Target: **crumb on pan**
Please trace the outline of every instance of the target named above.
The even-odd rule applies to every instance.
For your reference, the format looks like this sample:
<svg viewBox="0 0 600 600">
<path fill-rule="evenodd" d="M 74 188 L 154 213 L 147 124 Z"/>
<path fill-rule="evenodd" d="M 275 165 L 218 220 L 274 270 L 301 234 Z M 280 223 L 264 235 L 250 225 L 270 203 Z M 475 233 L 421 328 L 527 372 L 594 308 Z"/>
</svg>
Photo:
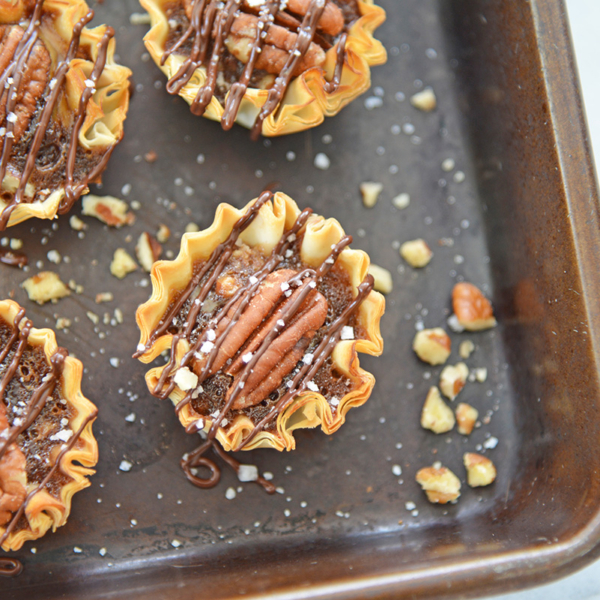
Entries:
<svg viewBox="0 0 600 600">
<path fill-rule="evenodd" d="M 446 404 L 442 398 L 439 390 L 436 386 L 432 386 L 427 395 L 421 414 L 421 426 L 426 429 L 430 430 L 437 434 L 445 433 L 452 430 L 455 424 L 455 417 L 451 408 Z"/>
<path fill-rule="evenodd" d="M 413 349 L 419 358 L 426 363 L 433 365 L 437 365 L 445 363 L 451 352 L 451 340 L 447 333 L 441 328 L 424 329 L 417 333 L 413 341 Z"/>
<path fill-rule="evenodd" d="M 474 343 L 470 340 L 465 340 L 460 343 L 459 348 L 459 354 L 460 358 L 464 359 L 468 359 L 475 349 Z"/>
<path fill-rule="evenodd" d="M 133 213 L 128 212 L 129 206 L 126 202 L 117 198 L 110 196 L 101 197 L 93 195 L 88 195 L 82 198 L 82 214 L 94 217 L 98 219 L 109 226 L 120 227 L 124 225 L 131 225 L 135 219 Z"/>
<path fill-rule="evenodd" d="M 452 302 L 454 313 L 460 326 L 469 331 L 478 331 L 491 328 L 497 324 L 491 303 L 476 286 L 470 283 L 462 282 L 456 284 L 453 289 L 452 296 Z"/>
<path fill-rule="evenodd" d="M 40 304 L 50 301 L 56 301 L 70 294 L 68 287 L 62 282 L 56 273 L 49 271 L 44 271 L 27 279 L 21 284 L 27 293 L 30 300 L 34 301 Z"/>
<path fill-rule="evenodd" d="M 456 408 L 456 419 L 458 426 L 458 432 L 463 435 L 471 435 L 478 417 L 478 411 L 472 406 L 466 403 L 459 403 Z"/>
<path fill-rule="evenodd" d="M 363 203 L 365 207 L 370 208 L 374 207 L 378 200 L 379 196 L 383 189 L 383 184 L 376 182 L 362 182 L 359 187 L 362 197 Z"/>
<path fill-rule="evenodd" d="M 400 248 L 400 254 L 405 261 L 413 268 L 424 268 L 431 260 L 433 253 L 427 243 L 422 239 L 415 239 L 402 244 Z"/>
<path fill-rule="evenodd" d="M 442 371 L 440 377 L 440 389 L 445 396 L 453 401 L 456 397 L 465 386 L 469 372 L 467 365 L 461 362 L 454 365 L 447 365 Z"/>
<path fill-rule="evenodd" d="M 465 453 L 463 459 L 464 464 L 467 471 L 467 482 L 470 487 L 481 487 L 489 485 L 496 479 L 496 469 L 492 461 L 486 457 L 476 453 Z"/>
<path fill-rule="evenodd" d="M 122 279 L 128 274 L 134 271 L 138 268 L 137 264 L 127 251 L 122 248 L 118 248 L 115 252 L 110 267 L 111 274 L 120 279 Z"/>
<path fill-rule="evenodd" d="M 170 238 L 171 232 L 168 226 L 164 224 L 160 224 L 157 232 L 156 237 L 157 241 L 162 244 L 167 243 Z"/>
<path fill-rule="evenodd" d="M 410 99 L 412 106 L 424 112 L 430 112 L 436 109 L 437 104 L 437 100 L 434 92 L 431 87 L 427 87 L 419 92 L 413 95 Z"/>
<path fill-rule="evenodd" d="M 430 467 L 426 467 L 419 470 L 416 475 L 416 480 L 425 492 L 430 503 L 443 504 L 456 501 L 460 495 L 461 483 L 457 476 L 449 469 L 437 464 Z"/>
</svg>

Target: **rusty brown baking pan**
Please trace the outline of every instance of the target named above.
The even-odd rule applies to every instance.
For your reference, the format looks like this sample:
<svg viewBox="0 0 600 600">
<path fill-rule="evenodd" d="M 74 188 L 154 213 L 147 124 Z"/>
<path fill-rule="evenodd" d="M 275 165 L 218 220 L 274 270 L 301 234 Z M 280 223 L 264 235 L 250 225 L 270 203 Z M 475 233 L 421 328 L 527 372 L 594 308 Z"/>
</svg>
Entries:
<svg viewBox="0 0 600 600">
<path fill-rule="evenodd" d="M 115 25 L 120 59 L 133 69 L 136 88 L 124 139 L 112 158 L 101 191 L 141 202 L 133 226 L 115 231 L 89 218 L 84 240 L 69 228 L 67 216 L 53 222 L 28 222 L 6 232 L 22 240 L 30 259 L 29 274 L 0 265 L 0 295 L 15 294 L 37 326 L 53 325 L 58 316 L 73 319 L 71 330 L 58 332 L 59 341 L 85 362 L 84 392 L 101 408 L 96 428 L 101 459 L 90 488 L 77 495 L 68 525 L 14 554 L 26 564 L 21 577 L 0 580 L 1 599 L 106 598 L 176 599 L 258 597 L 311 599 L 468 597 L 518 589 L 566 575 L 595 558 L 600 537 L 600 353 L 600 235 L 597 193 L 564 7 L 560 0 L 488 1 L 380 0 L 389 17 L 378 33 L 389 51 L 388 64 L 373 71 L 373 89 L 365 96 L 312 132 L 253 144 L 241 127 L 225 134 L 216 123 L 192 117 L 183 101 L 167 96 L 162 75 L 144 55 L 142 26 L 129 25 L 129 14 L 140 10 L 135 0 L 108 0 L 97 6 L 97 19 Z M 116 247 L 132 248 L 138 235 L 166 223 L 175 234 L 165 249 L 176 253 L 180 234 L 191 220 L 206 228 L 220 200 L 240 206 L 272 182 L 321 214 L 336 216 L 375 262 L 393 271 L 395 284 L 383 323 L 386 350 L 380 359 L 362 359 L 378 380 L 373 397 L 331 438 L 318 431 L 299 432 L 295 453 L 256 451 L 240 458 L 270 472 L 284 493 L 268 496 L 253 484 L 244 484 L 234 500 L 225 500 L 225 489 L 241 485 L 229 471 L 216 489 L 200 491 L 189 484 L 178 467 L 179 457 L 197 442 L 182 432 L 170 405 L 148 395 L 143 379 L 144 367 L 130 358 L 138 339 L 133 312 L 149 296 L 148 277 L 139 272 L 118 283 L 107 270 Z M 468 438 L 452 433 L 437 437 L 418 426 L 422 400 L 440 371 L 418 362 L 410 348 L 415 327 L 445 325 L 453 283 L 464 278 L 481 286 L 492 296 L 499 322 L 497 329 L 474 335 L 452 334 L 455 350 L 462 339 L 472 338 L 478 347 L 468 364 L 489 369 L 486 383 L 468 383 L 460 398 L 478 407 L 483 424 Z M 413 480 L 417 469 L 440 459 L 463 479 L 462 496 L 456 505 L 430 506 Z M 29 304 L 19 284 L 30 274 L 48 266 L 84 286 L 84 292 L 43 307 Z M 462 452 L 482 449 L 498 465 L 498 480 L 489 488 L 469 489 L 464 482 Z M 397 242 L 421 236 L 434 247 L 434 261 L 422 272 L 403 267 Z M 413 108 L 407 98 L 428 84 L 437 92 L 438 108 L 428 115 Z M 380 181 L 385 189 L 373 210 L 362 207 L 357 187 L 365 180 Z M 118 307 L 126 315 L 123 325 L 103 324 L 102 316 Z M 400 212 L 390 200 L 402 191 L 411 194 L 411 206 Z M 324 151 L 332 161 L 327 172 L 313 167 L 315 153 Z M 56 266 L 46 260 L 50 248 L 71 259 Z M 112 290 L 114 302 L 97 306 L 96 293 Z M 155 150 L 159 160 L 149 165 L 140 156 Z M 134 463 L 130 473 L 118 470 L 123 459 Z M 85 316 L 88 310 L 102 317 L 96 326 Z M 456 165 L 447 172 L 440 165 L 450 157 Z"/>
</svg>

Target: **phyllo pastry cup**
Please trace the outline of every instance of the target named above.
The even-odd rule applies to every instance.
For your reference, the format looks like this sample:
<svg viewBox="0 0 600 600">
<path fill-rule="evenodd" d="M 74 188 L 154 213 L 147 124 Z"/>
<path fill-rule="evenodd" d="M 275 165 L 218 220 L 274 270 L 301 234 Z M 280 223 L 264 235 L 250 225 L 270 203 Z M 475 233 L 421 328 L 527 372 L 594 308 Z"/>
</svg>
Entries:
<svg viewBox="0 0 600 600">
<path fill-rule="evenodd" d="M 99 182 L 113 149 L 123 136 L 123 123 L 128 107 L 130 70 L 114 62 L 115 45 L 112 28 L 103 26 L 90 29 L 85 26 L 94 15 L 84 0 L 0 0 L 0 142 L 2 146 L 2 160 L 0 164 L 0 230 L 32 217 L 50 219 L 69 210 L 75 201 L 88 190 L 88 184 Z"/>
<path fill-rule="evenodd" d="M 145 37 L 145 44 L 150 54 L 169 80 L 168 93 L 178 94 L 190 104 L 192 112 L 221 122 L 224 129 L 232 128 L 234 121 L 253 130 L 253 135 L 276 136 L 305 130 L 319 125 L 326 116 L 332 116 L 370 87 L 370 67 L 386 62 L 386 50 L 372 34 L 385 19 L 385 11 L 370 0 L 228 0 L 215 10 L 215 3 L 201 0 L 139 0 L 151 16 L 151 28 Z"/>
<path fill-rule="evenodd" d="M 54 332 L 48 329 L 35 329 L 25 315 L 25 310 L 11 300 L 0 301 L 0 546 L 6 551 L 19 549 L 25 541 L 39 538 L 49 530 L 64 525 L 70 512 L 72 496 L 89 485 L 88 475 L 95 473 L 91 468 L 97 463 L 98 447 L 92 433 L 92 423 L 97 413 L 96 407 L 81 393 L 82 363 L 57 346 Z"/>
<path fill-rule="evenodd" d="M 165 365 L 150 369 L 145 377 L 150 391 L 161 398 L 169 397 L 176 406 L 180 421 L 189 433 L 200 431 L 219 441 L 225 451 L 258 448 L 295 449 L 294 429 L 321 427 L 326 434 L 334 433 L 344 422 L 348 411 L 367 402 L 375 382 L 373 375 L 360 367 L 358 352 L 379 356 L 384 349 L 379 327 L 385 304 L 383 297 L 372 289 L 374 280 L 368 274 L 369 258 L 365 252 L 348 248 L 350 241 L 337 220 L 314 215 L 309 208 L 301 212 L 295 202 L 283 193 L 264 193 L 241 210 L 227 204 L 219 205 L 214 222 L 206 231 L 184 234 L 177 259 L 155 263 L 151 274 L 153 289 L 151 299 L 137 310 L 137 320 L 141 333 L 137 356 L 147 364 L 166 352 L 171 354 Z"/>
</svg>

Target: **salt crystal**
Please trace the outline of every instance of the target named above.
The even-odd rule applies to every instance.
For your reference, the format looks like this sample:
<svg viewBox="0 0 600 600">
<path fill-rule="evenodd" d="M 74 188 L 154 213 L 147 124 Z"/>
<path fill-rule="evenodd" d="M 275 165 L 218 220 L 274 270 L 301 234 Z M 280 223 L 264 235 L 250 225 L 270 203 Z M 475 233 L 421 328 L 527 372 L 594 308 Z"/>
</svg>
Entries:
<svg viewBox="0 0 600 600">
<path fill-rule="evenodd" d="M 350 326 L 344 326 L 341 333 L 340 338 L 342 340 L 354 340 L 354 328 Z"/>
<path fill-rule="evenodd" d="M 226 499 L 231 500 L 232 500 L 236 497 L 237 493 L 235 489 L 232 487 L 230 487 L 226 490 L 225 495 Z"/>
<path fill-rule="evenodd" d="M 242 356 L 242 361 L 247 364 L 248 363 L 251 361 L 253 354 L 252 356 L 252 352 L 248 352 Z"/>
<path fill-rule="evenodd" d="M 307 383 L 306 387 L 310 390 L 314 392 L 319 392 L 319 389 L 317 385 L 312 381 L 311 381 Z"/>
<path fill-rule="evenodd" d="M 129 472 L 133 466 L 132 463 L 126 460 L 122 460 L 119 466 L 120 471 Z"/>
<path fill-rule="evenodd" d="M 309 353 L 307 353 L 302 359 L 304 364 L 309 365 L 312 363 L 314 356 L 313 354 Z"/>
<path fill-rule="evenodd" d="M 247 482 L 256 481 L 259 475 L 257 467 L 254 465 L 249 465 L 241 464 L 238 468 L 238 477 L 241 482 Z"/>
<path fill-rule="evenodd" d="M 314 162 L 314 166 L 321 170 L 328 170 L 331 164 L 329 157 L 324 153 L 318 153 L 315 157 Z"/>
</svg>

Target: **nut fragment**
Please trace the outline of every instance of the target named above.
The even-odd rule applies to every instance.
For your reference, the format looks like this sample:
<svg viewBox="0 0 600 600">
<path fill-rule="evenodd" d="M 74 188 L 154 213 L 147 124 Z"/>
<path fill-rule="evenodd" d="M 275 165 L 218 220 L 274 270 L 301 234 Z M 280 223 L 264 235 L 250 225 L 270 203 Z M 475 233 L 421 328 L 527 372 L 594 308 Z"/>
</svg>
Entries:
<svg viewBox="0 0 600 600">
<path fill-rule="evenodd" d="M 440 377 L 440 388 L 444 395 L 451 400 L 454 400 L 463 388 L 467 380 L 469 372 L 467 365 L 461 362 L 454 366 L 450 365 L 446 366 L 442 371 Z"/>
<path fill-rule="evenodd" d="M 87 229 L 87 225 L 78 217 L 76 215 L 72 215 L 69 220 L 69 223 L 71 228 L 76 231 L 81 231 L 85 229 Z"/>
<path fill-rule="evenodd" d="M 424 404 L 421 415 L 421 426 L 432 431 L 437 434 L 445 433 L 453 429 L 455 422 L 454 412 L 447 406 L 443 400 L 437 387 L 432 386 L 429 391 Z"/>
<path fill-rule="evenodd" d="M 110 267 L 111 274 L 120 279 L 122 279 L 129 273 L 134 271 L 138 268 L 133 258 L 122 248 L 118 248 L 115 252 Z"/>
<path fill-rule="evenodd" d="M 72 322 L 70 319 L 61 317 L 57 319 L 56 324 L 56 329 L 59 330 L 63 330 L 67 329 L 71 326 Z"/>
<path fill-rule="evenodd" d="M 423 361 L 432 365 L 436 365 L 445 363 L 451 352 L 451 342 L 450 338 L 442 328 L 424 329 L 417 333 L 413 341 L 413 349 L 419 358 Z"/>
<path fill-rule="evenodd" d="M 98 293 L 95 298 L 95 302 L 98 304 L 105 302 L 110 302 L 112 301 L 114 297 L 112 293 L 110 292 L 101 292 L 103 293 Z"/>
<path fill-rule="evenodd" d="M 495 480 L 497 473 L 496 469 L 492 461 L 486 457 L 476 453 L 464 453 L 463 460 L 467 473 L 467 479 L 469 487 L 480 487 L 489 485 Z"/>
<path fill-rule="evenodd" d="M 411 104 L 416 108 L 422 111 L 426 112 L 430 112 L 434 110 L 437 106 L 437 102 L 435 94 L 432 88 L 428 87 L 419 92 L 413 95 L 410 100 Z"/>
<path fill-rule="evenodd" d="M 429 502 L 434 503 L 445 504 L 457 500 L 460 495 L 460 491 L 461 485 L 460 481 L 452 471 L 445 467 L 441 466 L 435 466 L 426 467 L 419 470 L 416 475 L 416 480 L 421 486 L 427 495 Z"/>
<path fill-rule="evenodd" d="M 198 376 L 187 367 L 183 367 L 178 369 L 174 377 L 173 381 L 180 389 L 184 391 L 188 391 L 197 387 L 198 383 Z"/>
<path fill-rule="evenodd" d="M 169 240 L 171 233 L 170 229 L 164 224 L 160 224 L 159 228 L 156 235 L 157 241 L 162 244 L 166 243 Z"/>
<path fill-rule="evenodd" d="M 110 196 L 101 197 L 93 195 L 86 195 L 82 200 L 82 213 L 87 216 L 91 216 L 96 218 L 110 226 L 119 227 L 132 224 L 135 219 L 133 213 L 127 211 L 129 207 L 127 203 L 117 198 Z"/>
<path fill-rule="evenodd" d="M 362 195 L 363 203 L 365 207 L 370 208 L 374 207 L 378 200 L 379 196 L 383 189 L 383 185 L 381 183 L 373 182 L 364 182 L 360 184 L 360 191 Z"/>
<path fill-rule="evenodd" d="M 186 224 L 185 231 L 187 233 L 194 233 L 199 231 L 200 230 L 199 226 L 195 223 L 192 222 L 187 225 Z"/>
<path fill-rule="evenodd" d="M 150 151 L 144 154 L 144 157 L 143 157 L 145 161 L 151 164 L 155 162 L 156 161 L 158 157 L 157 153 L 153 150 Z"/>
<path fill-rule="evenodd" d="M 474 343 L 470 340 L 464 340 L 459 346 L 459 356 L 464 359 L 467 359 L 472 353 L 475 349 Z"/>
<path fill-rule="evenodd" d="M 471 331 L 478 331 L 494 327 L 497 323 L 493 313 L 492 305 L 483 295 L 481 291 L 473 284 L 463 282 L 455 284 L 452 294 L 452 299 L 453 309 L 459 323 L 465 329 Z"/>
<path fill-rule="evenodd" d="M 415 239 L 415 240 L 404 242 L 400 248 L 400 254 L 408 264 L 414 268 L 423 268 L 429 263 L 433 255 L 433 254 L 430 248 L 423 239 Z"/>
<path fill-rule="evenodd" d="M 48 301 L 55 301 L 70 294 L 69 290 L 56 273 L 48 271 L 44 271 L 36 275 L 25 280 L 21 285 L 27 293 L 30 300 L 37 302 L 38 304 L 42 304 Z"/>
<path fill-rule="evenodd" d="M 370 264 L 368 271 L 374 278 L 374 289 L 385 294 L 387 294 L 391 292 L 393 288 L 393 280 L 390 271 L 377 265 Z"/>
<path fill-rule="evenodd" d="M 139 238 L 135 250 L 139 263 L 146 272 L 150 272 L 154 263 L 160 256 L 162 252 L 162 247 L 153 236 L 146 232 L 143 232 Z"/>
<path fill-rule="evenodd" d="M 456 409 L 456 418 L 458 425 L 458 432 L 463 435 L 470 435 L 474 427 L 478 417 L 478 410 L 466 403 L 459 403 Z"/>
</svg>

